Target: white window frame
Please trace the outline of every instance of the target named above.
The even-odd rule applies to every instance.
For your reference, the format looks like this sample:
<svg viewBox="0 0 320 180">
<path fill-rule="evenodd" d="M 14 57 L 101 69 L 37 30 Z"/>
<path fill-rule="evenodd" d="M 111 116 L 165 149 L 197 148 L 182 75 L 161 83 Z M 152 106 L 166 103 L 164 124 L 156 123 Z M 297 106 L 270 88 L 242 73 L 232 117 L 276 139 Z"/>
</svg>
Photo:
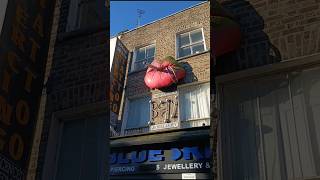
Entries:
<svg viewBox="0 0 320 180">
<path fill-rule="evenodd" d="M 131 100 L 145 97 L 149 97 L 151 101 L 151 94 L 142 94 L 144 95 L 135 96 L 128 98 L 126 98 L 124 109 L 124 113 L 123 120 L 121 127 L 121 134 L 122 136 L 125 135 L 125 131 L 131 128 L 127 128 L 127 123 L 129 119 L 129 114 L 130 102 Z M 137 129 L 139 128 L 143 128 L 148 126 L 143 126 L 141 127 L 136 127 Z M 149 114 L 149 122 L 151 118 L 151 114 Z"/>
<path fill-rule="evenodd" d="M 314 67 L 320 67 L 320 54 L 315 54 L 313 55 L 305 56 L 285 61 L 280 61 L 282 62 L 272 64 L 272 66 L 268 65 L 247 69 L 231 73 L 225 75 L 217 76 L 215 80 L 216 80 L 217 89 L 216 100 L 216 106 L 219 112 L 217 122 L 221 121 L 222 113 L 221 111 L 223 106 L 223 88 L 225 84 L 232 82 L 236 83 L 238 82 L 245 81 L 248 79 L 254 79 L 263 77 L 268 76 L 273 76 L 278 75 L 279 72 L 291 72 L 289 71 L 308 69 Z M 222 161 L 223 153 L 223 147 L 222 149 L 223 144 L 222 130 L 221 124 L 218 124 L 217 131 L 217 165 L 217 169 L 218 179 L 224 179 L 223 174 L 223 159 Z"/>
<path fill-rule="evenodd" d="M 0 11 L 0 34 L 1 36 L 2 29 L 5 19 L 6 12 L 8 0 L 1 0 L 0 3 L 0 8 L 1 6 Z"/>
<path fill-rule="evenodd" d="M 146 51 L 147 47 L 154 46 L 155 50 L 154 52 L 154 56 L 153 56 L 155 59 L 156 51 L 156 43 L 154 42 L 152 43 L 150 43 L 146 45 L 136 47 L 134 50 L 133 55 L 133 57 L 131 65 L 130 72 L 132 72 L 142 70 L 146 68 L 139 69 L 135 68 L 135 63 L 144 61 L 149 58 L 146 57 Z M 145 48 L 145 58 L 141 60 L 137 61 L 137 58 L 138 50 L 142 48 Z M 153 62 L 148 62 L 151 63 Z"/>
<path fill-rule="evenodd" d="M 193 53 L 192 47 L 191 50 L 191 54 L 186 56 L 182 56 L 180 57 L 179 51 L 181 48 L 190 47 L 197 44 L 203 43 L 204 47 L 204 52 L 207 51 L 206 42 L 205 43 L 204 29 L 202 28 L 194 28 L 194 29 L 183 31 L 176 34 L 176 59 L 178 59 L 188 57 L 199 53 Z M 197 42 L 193 43 L 191 41 L 191 32 L 197 31 L 200 30 L 201 30 L 202 34 L 202 41 Z M 189 38 L 189 40 L 190 44 L 182 46 L 180 46 L 180 39 L 179 37 L 184 34 L 188 34 Z"/>
<path fill-rule="evenodd" d="M 179 99 L 178 97 L 179 103 L 179 121 L 192 121 L 197 120 L 208 119 L 210 118 L 210 114 L 209 112 L 209 117 L 206 117 L 194 119 L 187 119 L 183 120 L 181 117 L 181 113 L 180 108 L 182 103 L 181 102 L 181 94 L 185 91 L 197 89 L 199 87 L 194 87 L 196 86 L 200 86 L 204 85 L 209 84 L 209 89 L 210 87 L 210 81 L 204 81 L 200 82 L 196 82 L 183 85 L 179 86 L 177 90 L 177 92 Z M 209 102 L 211 106 L 211 100 L 210 99 L 209 101 Z M 209 96 L 209 99 L 212 97 L 210 96 Z"/>
</svg>

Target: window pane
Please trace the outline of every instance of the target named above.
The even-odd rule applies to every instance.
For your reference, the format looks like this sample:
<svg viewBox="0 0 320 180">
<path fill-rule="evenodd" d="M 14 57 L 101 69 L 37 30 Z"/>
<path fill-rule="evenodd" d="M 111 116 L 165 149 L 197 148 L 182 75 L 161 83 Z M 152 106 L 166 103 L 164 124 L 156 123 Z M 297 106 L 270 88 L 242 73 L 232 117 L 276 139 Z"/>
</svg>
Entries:
<svg viewBox="0 0 320 180">
<path fill-rule="evenodd" d="M 98 179 L 99 173 L 101 170 L 103 162 L 101 162 L 101 158 L 105 152 L 103 152 L 104 148 L 104 142 L 105 120 L 105 116 L 100 117 L 91 117 L 88 119 L 80 119 L 72 120 L 64 122 L 63 130 L 61 140 L 61 146 L 59 150 L 57 177 L 57 179 L 62 180 L 68 180 L 73 179 L 76 177 L 80 180 L 94 179 Z"/>
<path fill-rule="evenodd" d="M 180 116 L 181 120 L 186 120 L 204 118 L 209 118 L 210 108 L 210 88 L 209 84 L 205 84 L 189 90 L 184 90 L 180 92 Z"/>
<path fill-rule="evenodd" d="M 180 35 L 179 46 L 179 47 L 183 47 L 182 46 L 190 44 L 189 39 L 189 33 L 184 34 Z"/>
<path fill-rule="evenodd" d="M 86 134 L 83 140 L 84 145 L 83 148 L 82 169 L 85 169 L 85 171 L 82 171 L 80 180 L 97 179 L 99 179 L 101 168 L 101 157 L 103 157 L 103 153 L 104 148 L 102 147 L 106 144 L 100 142 L 104 142 L 104 138 L 105 124 L 105 116 L 101 116 L 103 117 L 93 117 L 87 120 L 86 121 Z"/>
<path fill-rule="evenodd" d="M 144 97 L 140 98 L 137 98 L 129 101 L 129 110 L 127 122 L 127 129 L 132 128 L 146 127 L 150 118 L 150 106 L 149 102 L 150 98 L 148 97 Z"/>
<path fill-rule="evenodd" d="M 67 180 L 71 179 L 75 177 L 79 177 L 80 173 L 81 165 L 81 151 L 85 128 L 85 120 L 71 120 L 73 121 L 68 121 L 64 124 L 62 136 L 61 141 L 61 146 L 59 155 L 57 175 L 57 179 L 62 180 Z"/>
<path fill-rule="evenodd" d="M 186 56 L 191 55 L 191 48 L 189 47 L 185 47 L 187 48 L 180 48 L 179 55 L 179 57 L 183 57 Z"/>
<path fill-rule="evenodd" d="M 193 54 L 199 53 L 204 51 L 204 46 L 201 42 L 201 44 L 193 45 L 192 48 Z"/>
<path fill-rule="evenodd" d="M 149 63 L 150 65 L 154 59 L 154 57 L 150 57 L 149 59 L 148 57 L 144 64 L 146 67 Z"/>
<path fill-rule="evenodd" d="M 203 40 L 202 34 L 202 30 L 200 28 L 199 30 L 191 32 L 190 34 L 192 43 L 199 42 Z"/>
<path fill-rule="evenodd" d="M 133 67 L 132 67 L 131 71 L 136 71 L 141 70 L 147 67 L 147 65 L 151 63 L 153 61 L 155 53 L 155 45 L 153 44 L 151 45 L 140 48 L 135 52 L 136 54 L 136 58 L 133 63 Z"/>
<path fill-rule="evenodd" d="M 133 70 L 140 70 L 144 68 L 145 66 L 146 68 L 146 61 L 144 60 L 142 61 L 138 61 L 134 63 L 134 66 Z"/>
<path fill-rule="evenodd" d="M 153 45 L 154 46 L 150 46 L 146 48 L 146 49 L 147 57 L 146 55 L 147 59 L 149 57 L 154 57 L 155 50 L 155 46 Z"/>
<path fill-rule="evenodd" d="M 145 59 L 145 48 L 140 48 L 137 52 L 136 61 L 142 60 Z"/>
</svg>

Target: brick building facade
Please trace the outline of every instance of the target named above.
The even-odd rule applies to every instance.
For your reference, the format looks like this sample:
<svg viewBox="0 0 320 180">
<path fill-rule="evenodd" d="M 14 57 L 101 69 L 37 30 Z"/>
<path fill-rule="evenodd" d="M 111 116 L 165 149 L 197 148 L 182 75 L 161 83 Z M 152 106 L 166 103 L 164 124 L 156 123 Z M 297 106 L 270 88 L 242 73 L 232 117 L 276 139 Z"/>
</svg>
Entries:
<svg viewBox="0 0 320 180">
<path fill-rule="evenodd" d="M 106 7 L 104 1 L 94 1 L 94 0 L 83 2 L 76 0 L 65 0 L 61 1 L 56 1 L 56 5 L 52 30 L 49 54 L 46 70 L 45 82 L 45 87 L 42 93 L 42 97 L 37 127 L 28 174 L 28 179 L 71 179 L 78 175 L 81 179 L 106 178 L 105 169 L 106 167 L 106 155 L 107 149 L 105 141 L 107 137 L 107 132 L 106 134 L 108 107 L 106 103 L 107 99 L 106 94 L 107 90 L 108 74 L 107 67 L 108 67 L 106 46 L 107 42 L 106 17 Z M 85 173 L 78 170 L 82 168 L 87 168 Z M 79 10 L 84 14 L 80 17 Z M 97 16 L 90 16 L 93 14 Z"/>
<path fill-rule="evenodd" d="M 125 89 L 124 103 L 117 127 L 117 134 L 110 138 L 112 161 L 111 159 L 110 179 L 146 179 L 151 178 L 160 179 L 173 178 L 180 179 L 190 173 L 198 178 L 212 179 L 212 163 L 211 154 L 207 158 L 197 156 L 195 152 L 204 153 L 205 148 L 210 146 L 210 47 L 210 2 L 204 2 L 132 30 L 120 33 L 118 37 L 130 52 L 129 67 Z M 164 89 L 150 90 L 145 84 L 144 79 L 148 65 L 155 59 L 163 59 L 168 56 L 172 56 L 186 69 L 186 77 L 176 84 Z M 186 154 L 191 153 L 194 161 L 182 156 L 174 161 L 169 157 L 171 148 L 178 149 Z M 162 157 L 164 161 L 150 161 L 154 149 L 158 153 L 157 157 Z M 192 164 L 190 169 L 170 169 L 172 165 L 182 168 L 181 164 Z M 137 162 L 134 155 L 137 151 L 141 161 L 144 157 L 144 162 Z M 145 152 L 149 153 L 148 157 L 143 156 Z M 198 167 L 197 162 L 204 166 Z M 189 151 L 192 146 L 193 152 Z"/>
<path fill-rule="evenodd" d="M 297 1 L 291 0 L 256 1 L 252 0 L 244 1 L 220 0 L 221 5 L 229 12 L 240 25 L 242 34 L 242 40 L 240 50 L 218 57 L 215 69 L 217 73 L 216 79 L 218 92 L 217 103 L 220 114 L 219 118 L 218 139 L 218 179 L 318 179 L 320 175 L 319 163 L 320 157 L 320 136 L 318 131 L 320 127 L 319 110 L 319 89 L 320 31 L 320 2 L 316 0 Z"/>
<path fill-rule="evenodd" d="M 186 78 L 184 80 L 184 84 L 195 82 L 210 82 L 210 23 L 209 19 L 210 15 L 210 8 L 209 4 L 203 4 L 201 6 L 189 9 L 182 13 L 178 13 L 155 22 L 120 35 L 120 39 L 129 50 L 133 52 L 139 47 L 153 43 L 156 45 L 156 51 L 153 59 L 161 59 L 167 56 L 177 57 L 177 49 L 176 45 L 177 39 L 177 34 L 197 29 L 203 29 L 204 42 L 206 47 L 206 49 L 202 52 L 193 56 L 184 57 L 179 59 L 179 62 L 184 63 L 187 74 Z M 155 95 L 162 92 L 155 90 L 152 93 L 144 83 L 145 69 L 136 71 L 132 69 L 132 61 L 127 81 L 127 89 L 126 94 L 127 98 L 151 92 L 151 94 Z"/>
</svg>

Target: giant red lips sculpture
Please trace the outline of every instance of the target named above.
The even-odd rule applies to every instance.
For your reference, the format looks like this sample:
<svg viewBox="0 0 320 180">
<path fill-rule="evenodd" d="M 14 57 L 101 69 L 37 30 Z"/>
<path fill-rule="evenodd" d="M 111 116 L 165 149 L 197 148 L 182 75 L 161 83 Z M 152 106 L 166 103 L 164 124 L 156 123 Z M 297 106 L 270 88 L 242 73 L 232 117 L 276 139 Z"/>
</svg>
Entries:
<svg viewBox="0 0 320 180">
<path fill-rule="evenodd" d="M 148 67 L 144 80 L 146 85 L 151 89 L 159 89 L 167 87 L 177 82 L 185 77 L 186 73 L 184 69 L 181 64 L 176 61 L 173 57 L 169 56 L 170 57 L 167 57 L 163 60 L 154 60 Z"/>
<path fill-rule="evenodd" d="M 234 21 L 230 14 L 227 13 L 218 3 L 214 3 L 213 10 L 213 40 L 214 44 L 213 45 L 215 56 L 220 56 L 227 53 L 231 52 L 235 50 L 240 46 L 241 34 L 239 25 Z"/>
</svg>

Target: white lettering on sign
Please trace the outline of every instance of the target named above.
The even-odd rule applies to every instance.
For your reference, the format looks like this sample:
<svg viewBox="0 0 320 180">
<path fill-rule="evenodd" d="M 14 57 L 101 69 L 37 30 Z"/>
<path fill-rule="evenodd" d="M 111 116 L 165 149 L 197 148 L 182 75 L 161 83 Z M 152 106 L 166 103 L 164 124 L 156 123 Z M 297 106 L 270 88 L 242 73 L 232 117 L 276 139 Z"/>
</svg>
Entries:
<svg viewBox="0 0 320 180">
<path fill-rule="evenodd" d="M 184 164 L 165 164 L 163 168 L 163 170 L 187 170 L 192 169 L 190 170 L 195 169 L 202 169 L 203 167 L 203 163 L 186 163 Z M 158 168 L 157 169 L 158 171 Z"/>
<path fill-rule="evenodd" d="M 150 126 L 150 130 L 154 131 L 156 130 L 165 129 L 176 128 L 180 125 L 179 124 L 178 122 L 171 122 L 173 123 L 168 123 L 153 125 Z"/>
<path fill-rule="evenodd" d="M 118 173 L 121 172 L 119 173 L 124 172 L 134 172 L 135 171 L 135 167 L 133 166 L 124 166 L 120 167 L 112 167 L 110 170 L 111 173 Z"/>
<path fill-rule="evenodd" d="M 182 179 L 196 179 L 196 173 L 182 173 Z"/>
</svg>

